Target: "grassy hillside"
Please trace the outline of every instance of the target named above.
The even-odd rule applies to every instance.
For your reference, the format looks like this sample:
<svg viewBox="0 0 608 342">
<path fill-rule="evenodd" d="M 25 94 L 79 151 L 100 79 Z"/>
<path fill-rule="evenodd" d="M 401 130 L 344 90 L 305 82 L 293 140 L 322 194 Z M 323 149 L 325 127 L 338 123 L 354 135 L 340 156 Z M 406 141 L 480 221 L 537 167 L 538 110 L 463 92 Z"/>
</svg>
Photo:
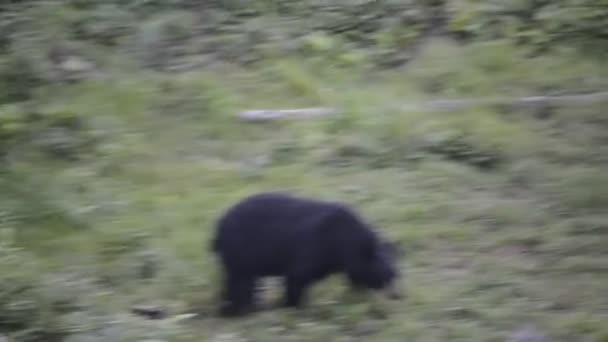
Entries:
<svg viewBox="0 0 608 342">
<path fill-rule="evenodd" d="M 74 38 L 66 23 L 80 21 L 101 31 L 108 17 L 135 26 L 129 16 L 148 16 L 118 7 L 92 10 L 84 7 L 44 4 L 27 9 L 33 21 L 22 12 L 1 58 L 0 154 L 2 158 L 0 187 L 0 333 L 13 341 L 327 341 L 503 341 L 529 323 L 556 341 L 607 341 L 608 295 L 608 117 L 602 104 L 524 109 L 495 106 L 452 112 L 431 112 L 398 109 L 400 104 L 439 98 L 573 93 L 605 90 L 608 67 L 572 47 L 560 46 L 540 55 L 508 38 L 479 39 L 465 44 L 447 37 L 426 39 L 417 48 L 416 57 L 400 67 L 380 68 L 351 48 L 334 55 L 334 40 L 318 34 L 307 41 L 314 53 L 297 55 L 269 54 L 247 65 L 222 57 L 200 64 L 170 58 L 179 68 L 147 62 L 156 53 L 179 53 L 192 45 L 171 38 L 171 44 L 145 49 L 130 43 L 142 31 L 118 31 L 116 45 L 105 46 L 89 36 Z M 391 302 L 348 297 L 340 277 L 315 286 L 309 308 L 304 311 L 267 311 L 233 322 L 215 317 L 218 268 L 207 247 L 215 219 L 224 209 L 245 195 L 272 189 L 346 201 L 387 234 L 403 242 L 407 256 L 399 263 L 406 275 L 407 301 Z M 242 109 L 310 107 L 328 106 L 342 109 L 341 116 L 254 124 L 238 121 L 235 114 Z M 168 312 L 166 320 L 148 320 L 130 313 L 135 305 L 155 305 Z M 286 17 L 272 14 L 273 22 L 279 33 L 291 26 L 278 24 Z M 174 23 L 189 23 L 172 7 L 163 16 L 175 15 Z M 188 36 L 188 40 L 224 37 L 220 35 Z M 268 298 L 281 294 L 269 283 Z M 119 29 L 119 23 L 110 22 L 105 29 Z M 108 16 L 96 21 L 83 15 Z M 233 38 L 245 39 L 241 30 Z M 189 57 L 207 56 L 196 51 Z"/>
</svg>

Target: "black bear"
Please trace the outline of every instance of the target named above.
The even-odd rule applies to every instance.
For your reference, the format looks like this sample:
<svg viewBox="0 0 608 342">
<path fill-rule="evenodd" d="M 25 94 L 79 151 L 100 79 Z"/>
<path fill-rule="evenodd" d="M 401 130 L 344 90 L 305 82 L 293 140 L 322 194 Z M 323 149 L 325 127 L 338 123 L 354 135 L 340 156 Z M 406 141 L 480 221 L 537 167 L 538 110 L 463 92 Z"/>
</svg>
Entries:
<svg viewBox="0 0 608 342">
<path fill-rule="evenodd" d="M 212 249 L 219 257 L 223 270 L 222 304 L 218 314 L 225 317 L 245 314 L 253 311 L 256 282 L 259 278 L 267 276 L 282 276 L 286 287 L 282 306 L 301 307 L 306 288 L 334 273 L 344 273 L 354 289 L 365 289 L 384 290 L 393 300 L 400 297 L 395 285 L 399 276 L 396 265 L 397 250 L 393 243 L 383 240 L 373 229 L 348 207 L 340 203 L 294 196 L 284 193 L 259 193 L 245 198 L 227 210 L 217 222 L 216 235 L 212 243 Z"/>
</svg>

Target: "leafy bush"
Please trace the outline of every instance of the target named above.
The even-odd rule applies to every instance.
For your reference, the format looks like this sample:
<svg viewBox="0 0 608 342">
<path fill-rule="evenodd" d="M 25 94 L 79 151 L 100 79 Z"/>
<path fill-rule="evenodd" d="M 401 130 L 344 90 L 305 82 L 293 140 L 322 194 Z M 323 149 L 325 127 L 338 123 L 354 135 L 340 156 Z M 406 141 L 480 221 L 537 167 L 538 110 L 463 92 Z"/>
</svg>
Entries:
<svg viewBox="0 0 608 342">
<path fill-rule="evenodd" d="M 90 147 L 94 146 L 96 139 L 87 128 L 86 121 L 76 113 L 68 111 L 29 112 L 18 106 L 7 106 L 0 109 L 0 140 L 2 144 L 0 148 L 0 156 L 9 154 L 12 148 L 17 146 L 21 147 L 25 144 L 33 142 L 40 150 L 59 159 L 74 160 L 85 152 L 90 151 Z"/>
<path fill-rule="evenodd" d="M 43 83 L 43 79 L 32 61 L 24 55 L 10 55 L 4 58 L 0 57 L 0 104 L 25 101 L 31 98 L 36 88 Z"/>
<path fill-rule="evenodd" d="M 605 172 L 583 167 L 573 167 L 554 171 L 550 174 L 554 181 L 549 191 L 552 198 L 564 210 L 568 212 L 585 213 L 598 213 L 605 212 L 605 209 L 608 205 L 608 177 Z"/>
<path fill-rule="evenodd" d="M 136 36 L 139 51 L 137 51 L 148 66 L 155 67 L 166 67 L 171 58 L 177 56 L 184 54 L 184 45 L 188 43 L 191 36 L 196 29 L 196 22 L 194 16 L 190 13 L 183 11 L 171 12 L 173 13 L 155 16 L 145 22 L 140 26 Z"/>
<path fill-rule="evenodd" d="M 484 147 L 475 144 L 469 136 L 463 133 L 455 133 L 444 135 L 438 135 L 434 139 L 427 141 L 426 149 L 431 153 L 440 155 L 448 159 L 465 163 L 485 169 L 495 167 L 500 163 L 503 158 L 501 151 L 489 147 Z"/>
<path fill-rule="evenodd" d="M 174 321 L 163 322 L 155 321 L 147 322 L 137 317 L 122 314 L 108 315 L 100 299 L 106 292 L 91 279 L 74 272 L 43 272 L 42 265 L 36 262 L 36 258 L 24 250 L 14 247 L 4 241 L 0 245 L 0 332 L 11 340 L 28 342 L 41 341 L 79 341 L 138 340 L 162 337 L 171 338 L 180 335 L 180 330 Z"/>
<path fill-rule="evenodd" d="M 451 12 L 449 27 L 453 32 L 468 34 L 481 38 L 490 38 L 506 37 L 521 43 L 533 46 L 540 50 L 549 48 L 554 45 L 566 43 L 592 50 L 597 53 L 605 53 L 608 34 L 608 2 L 604 0 L 571 0 L 549 1 L 528 0 L 516 1 L 488 1 L 484 3 L 474 0 L 448 1 Z"/>
<path fill-rule="evenodd" d="M 78 296 L 83 291 L 74 291 L 82 282 L 64 279 L 59 283 L 44 275 L 39 268 L 33 257 L 22 249 L 12 247 L 3 241 L 0 245 L 0 331 L 7 333 L 9 337 L 21 341 L 63 341 L 71 332 L 72 327 L 64 323 L 72 313 L 82 309 L 82 298 Z"/>
<path fill-rule="evenodd" d="M 313 36 L 304 39 L 304 44 L 325 54 L 329 41 L 345 41 L 347 50 L 364 50 L 378 65 L 398 65 L 408 61 L 417 47 L 418 39 L 426 37 L 426 33 L 443 28 L 457 37 L 464 36 L 479 40 L 504 38 L 542 50 L 558 45 L 575 45 L 601 53 L 606 51 L 607 21 L 608 5 L 605 0 L 574 0 L 544 1 L 532 0 L 510 1 L 445 0 L 439 1 L 407 0 L 318 2 L 314 1 L 213 1 L 203 3 L 190 0 L 159 1 L 155 0 L 108 1 L 92 0 L 72 0 L 63 4 L 40 2 L 31 0 L 8 6 L 0 15 L 0 49 L 26 32 L 37 32 L 43 36 L 69 37 L 114 46 L 127 41 L 138 31 L 137 21 L 146 22 L 139 30 L 155 41 L 178 38 L 177 45 L 198 46 L 201 40 L 219 40 L 220 50 L 228 51 L 238 61 L 244 56 L 256 55 L 253 61 L 262 58 L 256 50 L 258 45 L 267 45 L 266 39 L 252 40 L 251 36 L 274 36 L 273 47 L 280 50 L 291 42 L 314 32 Z M 197 35 L 192 22 L 195 17 L 205 34 L 213 33 L 214 37 Z M 146 51 L 157 55 L 157 49 L 176 48 L 163 43 Z M 41 12 L 27 9 L 28 6 L 46 8 Z M 190 51 L 195 54 L 201 51 Z"/>
<path fill-rule="evenodd" d="M 128 12 L 115 5 L 108 4 L 100 6 L 94 11 L 84 12 L 83 15 L 78 17 L 78 20 L 73 23 L 73 31 L 77 38 L 94 41 L 106 46 L 114 46 L 118 44 L 121 39 L 132 33 L 133 29 L 133 16 Z"/>
</svg>

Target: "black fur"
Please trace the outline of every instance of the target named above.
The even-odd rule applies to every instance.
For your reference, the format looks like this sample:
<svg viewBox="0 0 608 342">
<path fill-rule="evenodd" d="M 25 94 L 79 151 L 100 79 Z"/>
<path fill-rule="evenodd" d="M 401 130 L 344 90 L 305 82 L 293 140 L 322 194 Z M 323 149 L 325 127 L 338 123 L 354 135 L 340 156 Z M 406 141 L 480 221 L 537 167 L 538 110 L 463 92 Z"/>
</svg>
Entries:
<svg viewBox="0 0 608 342">
<path fill-rule="evenodd" d="M 256 281 L 262 276 L 284 276 L 286 290 L 283 305 L 293 307 L 300 307 L 307 288 L 331 274 L 344 273 L 354 288 L 382 289 L 395 280 L 398 275 L 394 263 L 395 254 L 391 244 L 382 240 L 376 232 L 350 209 L 339 203 L 298 197 L 281 193 L 261 193 L 243 199 L 228 210 L 218 221 L 216 235 L 210 247 L 219 256 L 224 272 L 221 315 L 230 316 L 245 314 L 253 309 Z"/>
</svg>

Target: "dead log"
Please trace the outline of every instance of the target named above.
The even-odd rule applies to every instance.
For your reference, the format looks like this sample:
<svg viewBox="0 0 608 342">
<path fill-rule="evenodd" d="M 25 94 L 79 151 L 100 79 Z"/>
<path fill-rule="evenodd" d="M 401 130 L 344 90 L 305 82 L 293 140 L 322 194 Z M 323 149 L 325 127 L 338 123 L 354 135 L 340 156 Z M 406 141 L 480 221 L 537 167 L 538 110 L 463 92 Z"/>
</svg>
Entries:
<svg viewBox="0 0 608 342">
<path fill-rule="evenodd" d="M 246 121 L 265 121 L 288 118 L 306 118 L 333 115 L 337 114 L 337 110 L 330 108 L 321 108 L 284 109 L 275 109 L 253 110 L 242 111 L 238 113 L 238 117 Z"/>
<path fill-rule="evenodd" d="M 445 111 L 449 112 L 461 110 L 473 107 L 486 106 L 509 106 L 520 109 L 527 108 L 536 108 L 546 106 L 552 106 L 585 105 L 608 100 L 608 92 L 598 92 L 597 93 L 555 96 L 534 96 L 518 98 L 488 98 L 474 99 L 470 98 L 460 99 L 454 99 L 434 100 L 426 102 L 403 104 L 397 107 L 402 110 L 409 111 L 428 111 L 432 112 Z M 271 109 L 251 110 L 241 111 L 237 115 L 241 120 L 252 122 L 261 122 L 281 119 L 300 118 L 310 118 L 336 115 L 340 112 L 338 109 L 322 107 L 311 107 L 313 108 L 290 109 Z"/>
</svg>

